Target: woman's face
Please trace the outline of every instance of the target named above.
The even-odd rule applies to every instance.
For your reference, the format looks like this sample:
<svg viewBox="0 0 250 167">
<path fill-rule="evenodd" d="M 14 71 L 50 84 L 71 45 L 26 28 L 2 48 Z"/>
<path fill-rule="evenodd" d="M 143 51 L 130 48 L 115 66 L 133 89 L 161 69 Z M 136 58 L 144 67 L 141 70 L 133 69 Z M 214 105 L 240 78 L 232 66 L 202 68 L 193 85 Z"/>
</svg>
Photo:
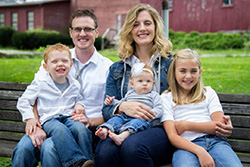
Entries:
<svg viewBox="0 0 250 167">
<path fill-rule="evenodd" d="M 155 36 L 155 25 L 153 19 L 147 10 L 142 10 L 138 15 L 134 24 L 132 31 L 131 31 L 133 39 L 135 42 L 137 46 L 144 46 L 151 45 L 153 44 L 153 40 Z"/>
</svg>

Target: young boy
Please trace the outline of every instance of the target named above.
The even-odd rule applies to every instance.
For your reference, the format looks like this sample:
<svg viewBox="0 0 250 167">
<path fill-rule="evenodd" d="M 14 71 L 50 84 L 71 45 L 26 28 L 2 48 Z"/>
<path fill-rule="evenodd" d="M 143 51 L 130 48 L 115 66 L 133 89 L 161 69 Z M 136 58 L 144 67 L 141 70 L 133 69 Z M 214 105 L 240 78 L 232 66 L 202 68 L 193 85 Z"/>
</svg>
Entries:
<svg viewBox="0 0 250 167">
<path fill-rule="evenodd" d="M 131 71 L 130 80 L 130 84 L 133 89 L 129 90 L 126 94 L 124 98 L 119 101 L 114 99 L 116 97 L 111 97 L 107 96 L 104 103 L 107 105 L 114 103 L 116 104 L 125 101 L 136 101 L 141 103 L 151 108 L 155 115 L 155 119 L 160 118 L 162 114 L 162 107 L 160 95 L 156 92 L 152 90 L 155 82 L 154 79 L 154 73 L 151 67 L 148 66 L 143 63 L 138 63 L 133 66 Z M 106 139 L 106 138 L 109 133 L 109 137 L 118 145 L 121 145 L 124 140 L 131 134 L 147 129 L 151 127 L 153 123 L 152 121 L 146 121 L 142 119 L 137 119 L 130 117 L 125 114 L 123 114 L 112 118 L 105 123 L 99 126 L 95 134 L 101 138 L 102 140 Z M 115 132 L 119 133 L 118 136 Z"/>
<path fill-rule="evenodd" d="M 93 162 L 90 158 L 85 156 L 91 150 L 87 150 L 83 147 L 86 143 L 82 143 L 85 135 L 80 133 L 80 129 L 86 128 L 84 124 L 79 122 L 76 122 L 70 119 L 71 116 L 77 114 L 84 114 L 85 110 L 82 101 L 82 97 L 79 92 L 80 90 L 80 84 L 68 74 L 72 66 L 71 55 L 69 48 L 66 46 L 58 43 L 50 46 L 44 51 L 44 61 L 43 66 L 47 73 L 44 77 L 38 77 L 32 81 L 31 85 L 29 85 L 23 94 L 18 100 L 17 107 L 22 115 L 23 121 L 26 121 L 26 134 L 28 135 L 35 131 L 37 125 L 42 127 L 47 134 L 47 136 L 52 138 L 63 166 L 76 166 L 89 167 L 93 166 Z M 37 107 L 39 119 L 39 123 L 35 118 L 32 107 L 37 100 Z"/>
</svg>

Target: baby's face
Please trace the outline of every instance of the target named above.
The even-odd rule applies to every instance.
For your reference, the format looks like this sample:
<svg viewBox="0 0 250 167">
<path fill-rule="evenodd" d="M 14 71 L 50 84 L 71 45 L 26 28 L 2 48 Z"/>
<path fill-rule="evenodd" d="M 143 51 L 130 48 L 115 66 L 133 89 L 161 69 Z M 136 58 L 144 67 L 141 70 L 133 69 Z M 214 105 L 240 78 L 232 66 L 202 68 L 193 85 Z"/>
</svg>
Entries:
<svg viewBox="0 0 250 167">
<path fill-rule="evenodd" d="M 141 94 L 146 94 L 152 91 L 153 86 L 155 82 L 154 81 L 152 74 L 148 72 L 144 71 L 143 71 L 141 75 L 135 76 L 133 76 L 133 77 L 130 81 L 131 86 L 135 89 L 136 93 Z"/>
</svg>

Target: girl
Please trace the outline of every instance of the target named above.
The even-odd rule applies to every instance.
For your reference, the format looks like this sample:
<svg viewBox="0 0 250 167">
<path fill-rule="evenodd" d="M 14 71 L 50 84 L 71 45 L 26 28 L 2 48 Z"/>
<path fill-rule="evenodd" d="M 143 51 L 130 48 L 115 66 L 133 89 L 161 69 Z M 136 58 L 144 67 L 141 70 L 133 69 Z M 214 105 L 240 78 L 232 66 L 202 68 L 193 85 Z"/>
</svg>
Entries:
<svg viewBox="0 0 250 167">
<path fill-rule="evenodd" d="M 163 125 L 171 143 L 178 148 L 174 153 L 172 161 L 173 166 L 187 167 L 204 166 L 212 167 L 215 166 L 226 166 L 243 167 L 240 161 L 225 138 L 215 137 L 216 122 L 226 123 L 228 122 L 223 115 L 222 107 L 219 101 L 219 99 L 215 91 L 210 87 L 204 87 L 201 78 L 201 61 L 197 52 L 187 49 L 178 51 L 173 57 L 172 62 L 170 66 L 168 75 L 169 89 L 161 95 L 162 97 L 164 113 L 162 119 Z"/>
</svg>

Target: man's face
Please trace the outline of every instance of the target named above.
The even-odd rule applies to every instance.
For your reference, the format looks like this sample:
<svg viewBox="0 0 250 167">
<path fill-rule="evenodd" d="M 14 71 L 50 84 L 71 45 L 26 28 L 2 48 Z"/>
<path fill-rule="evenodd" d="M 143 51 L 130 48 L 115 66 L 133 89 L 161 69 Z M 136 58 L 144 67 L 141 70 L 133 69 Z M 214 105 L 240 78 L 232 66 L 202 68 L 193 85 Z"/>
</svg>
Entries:
<svg viewBox="0 0 250 167">
<path fill-rule="evenodd" d="M 98 36 L 99 34 L 99 30 L 95 28 L 95 25 L 94 21 L 91 17 L 87 16 L 83 16 L 81 17 L 77 17 L 72 20 L 72 28 L 69 29 L 70 35 L 74 44 L 77 49 L 84 50 L 91 49 L 94 45 L 95 40 Z"/>
</svg>

